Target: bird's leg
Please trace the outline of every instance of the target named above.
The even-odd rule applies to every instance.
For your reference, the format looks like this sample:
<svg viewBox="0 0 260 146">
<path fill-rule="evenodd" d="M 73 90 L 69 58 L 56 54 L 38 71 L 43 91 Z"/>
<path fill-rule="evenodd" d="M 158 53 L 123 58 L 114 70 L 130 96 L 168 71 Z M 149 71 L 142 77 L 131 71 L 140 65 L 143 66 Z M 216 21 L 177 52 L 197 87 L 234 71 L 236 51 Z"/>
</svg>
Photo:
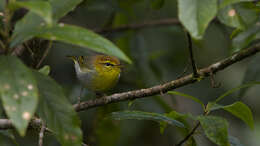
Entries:
<svg viewBox="0 0 260 146">
<path fill-rule="evenodd" d="M 78 98 L 78 105 L 80 103 L 83 90 L 84 89 L 82 85 L 80 91 L 80 94 Z"/>
</svg>

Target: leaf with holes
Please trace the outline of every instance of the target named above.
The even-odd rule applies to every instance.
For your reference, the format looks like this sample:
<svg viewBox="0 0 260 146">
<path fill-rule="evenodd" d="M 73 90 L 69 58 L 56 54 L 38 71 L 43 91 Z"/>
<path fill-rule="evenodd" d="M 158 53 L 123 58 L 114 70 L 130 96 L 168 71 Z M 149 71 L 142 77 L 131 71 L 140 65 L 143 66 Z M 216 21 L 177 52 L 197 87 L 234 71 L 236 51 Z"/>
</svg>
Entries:
<svg viewBox="0 0 260 146">
<path fill-rule="evenodd" d="M 39 102 L 42 104 L 39 104 L 38 110 L 37 112 L 42 120 L 46 123 L 47 127 L 51 129 L 54 133 L 57 138 L 62 145 L 63 146 L 81 146 L 82 140 L 82 133 L 80 127 L 80 122 L 76 112 L 75 112 L 73 107 L 66 98 L 64 94 L 63 93 L 62 88 L 53 80 L 50 77 L 36 71 L 34 71 L 34 75 L 38 83 L 39 93 Z"/>
<path fill-rule="evenodd" d="M 29 69 L 17 58 L 13 56 L 0 56 L 0 96 L 6 113 L 12 122 L 14 126 L 18 131 L 20 135 L 24 136 L 26 132 L 26 129 L 32 116 L 33 116 L 37 106 L 38 100 L 38 96 L 37 92 L 38 92 L 35 79 L 30 69 Z"/>
<path fill-rule="evenodd" d="M 76 45 L 80 46 L 85 48 L 78 48 L 82 51 L 88 53 L 88 51 L 86 48 L 88 48 L 100 53 L 103 53 L 108 55 L 115 56 L 131 64 L 131 60 L 115 45 L 110 41 L 103 37 L 87 29 L 81 27 L 70 25 L 64 24 L 60 24 L 52 27 L 47 27 L 39 34 L 37 36 L 42 38 L 59 41 Z"/>
<path fill-rule="evenodd" d="M 204 132 L 209 139 L 213 142 L 220 146 L 227 146 L 229 145 L 228 138 L 228 132 L 227 130 L 228 126 L 228 122 L 223 118 L 214 116 L 198 116 L 197 118 L 199 121 L 204 131 Z"/>
<path fill-rule="evenodd" d="M 138 111 L 122 111 L 118 112 L 114 112 L 109 116 L 113 119 L 120 120 L 127 120 L 131 119 L 140 120 L 149 120 L 157 122 L 166 122 L 168 124 L 183 128 L 186 127 L 181 122 L 171 117 L 168 117 L 162 114 L 146 112 Z"/>
<path fill-rule="evenodd" d="M 208 27 L 209 22 L 216 16 L 217 12 L 217 0 L 178 0 L 178 15 L 179 19 L 181 22 L 189 32 L 193 38 L 198 39 L 202 39 L 203 36 L 207 27 Z"/>
</svg>

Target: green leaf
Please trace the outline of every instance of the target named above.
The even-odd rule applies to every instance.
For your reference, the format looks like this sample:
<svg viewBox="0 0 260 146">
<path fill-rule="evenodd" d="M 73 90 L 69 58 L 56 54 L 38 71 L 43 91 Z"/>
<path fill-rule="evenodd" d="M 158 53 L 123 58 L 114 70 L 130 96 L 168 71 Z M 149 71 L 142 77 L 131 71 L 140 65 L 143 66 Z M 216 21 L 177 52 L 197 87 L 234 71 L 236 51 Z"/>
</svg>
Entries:
<svg viewBox="0 0 260 146">
<path fill-rule="evenodd" d="M 78 5 L 83 1 L 81 0 L 49 0 L 51 4 L 53 13 L 53 19 L 57 21 L 64 16 L 69 12 L 75 9 L 77 5 Z"/>
<path fill-rule="evenodd" d="M 23 2 L 17 1 L 10 3 L 11 6 L 20 7 L 26 8 L 27 9 L 36 14 L 40 16 L 45 20 L 47 24 L 52 24 L 52 11 L 50 3 L 47 1 L 38 0 L 36 1 L 27 1 Z"/>
<path fill-rule="evenodd" d="M 182 96 L 193 100 L 194 101 L 198 103 L 202 106 L 203 109 L 205 109 L 204 103 L 197 98 L 193 96 L 179 92 L 175 91 L 169 91 L 166 93 L 170 94 Z"/>
<path fill-rule="evenodd" d="M 199 116 L 197 117 L 200 122 L 201 125 L 204 131 L 204 132 L 209 139 L 216 144 L 220 146 L 229 146 L 228 137 L 228 133 L 227 129 L 228 127 L 228 123 L 224 118 L 212 116 Z"/>
<path fill-rule="evenodd" d="M 43 66 L 41 69 L 38 70 L 38 71 L 43 74 L 46 75 L 48 75 L 50 72 L 50 66 L 48 65 Z"/>
<path fill-rule="evenodd" d="M 241 102 L 236 102 L 232 104 L 227 106 L 224 106 L 223 109 L 229 112 L 235 116 L 242 120 L 252 129 L 254 129 L 254 122 L 252 113 L 249 107 L 243 103 Z"/>
<path fill-rule="evenodd" d="M 260 26 L 256 25 L 257 26 L 253 26 L 242 32 L 241 32 L 232 39 L 232 53 L 239 51 L 244 48 L 248 46 L 250 44 L 255 40 L 260 39 Z"/>
<path fill-rule="evenodd" d="M 151 120 L 157 122 L 165 122 L 171 125 L 173 125 L 179 127 L 184 128 L 184 125 L 180 122 L 172 118 L 170 118 L 162 114 L 146 112 L 138 111 L 122 111 L 118 112 L 113 112 L 110 117 L 113 119 L 120 120 L 127 120 L 131 119 L 140 120 Z"/>
<path fill-rule="evenodd" d="M 32 116 L 33 116 L 37 106 L 38 100 L 38 96 L 37 92 L 38 92 L 35 79 L 30 70 L 17 58 L 13 56 L 0 56 L 0 96 L 6 113 L 9 118 L 21 136 L 24 136 L 26 132 L 26 129 Z"/>
<path fill-rule="evenodd" d="M 235 3 L 244 2 L 255 1 L 253 0 L 220 0 L 219 7 L 219 9 L 223 8 L 227 6 Z"/>
<path fill-rule="evenodd" d="M 254 8 L 255 6 L 251 3 L 247 3 L 243 2 L 245 3 L 241 3 L 230 5 L 220 10 L 219 9 L 218 18 L 222 23 L 232 27 L 234 27 L 245 30 L 244 29 L 248 28 L 253 25 L 257 22 L 259 16 L 259 12 Z"/>
<path fill-rule="evenodd" d="M 219 102 L 221 100 L 225 97 L 231 94 L 232 94 L 232 93 L 244 88 L 251 87 L 251 86 L 260 84 L 260 82 L 250 82 L 246 84 L 244 84 L 229 90 L 220 96 L 215 100 L 215 103 Z"/>
<path fill-rule="evenodd" d="M 179 19 L 181 22 L 190 33 L 193 38 L 198 39 L 202 39 L 203 36 L 205 31 L 208 26 L 209 22 L 216 16 L 217 12 L 217 0 L 178 0 L 178 15 Z"/>
<path fill-rule="evenodd" d="M 10 45 L 10 47 L 13 47 L 22 43 L 23 42 L 28 40 L 32 38 L 41 32 L 41 28 L 45 25 L 45 23 L 41 17 L 32 12 L 29 12 L 20 20 L 16 23 L 15 28 L 13 33 L 12 38 Z M 58 20 L 76 7 L 82 0 L 50 0 L 50 2 L 52 9 L 52 13 L 54 21 L 58 21 Z"/>
<path fill-rule="evenodd" d="M 236 102 L 230 105 L 227 105 L 225 106 L 214 103 L 209 103 L 208 106 L 208 110 L 211 111 L 217 110 L 219 109 L 223 109 L 229 112 L 235 116 L 242 120 L 252 129 L 254 128 L 254 122 L 252 113 L 249 107 L 248 106 L 241 102 Z"/>
<path fill-rule="evenodd" d="M 82 133 L 80 127 L 80 122 L 76 112 L 75 112 L 73 107 L 68 101 L 63 93 L 62 88 L 53 80 L 48 76 L 42 74 L 38 72 L 34 71 L 34 74 L 36 79 L 38 83 L 40 102 L 37 112 L 48 128 L 52 130 L 62 146 L 81 146 L 82 140 Z"/>
<path fill-rule="evenodd" d="M 7 131 L 0 131 L 0 145 L 3 146 L 17 146 L 17 143 L 16 143 L 13 135 Z"/>
<path fill-rule="evenodd" d="M 64 24 L 60 24 L 52 27 L 47 27 L 43 30 L 41 34 L 37 35 L 39 37 L 47 39 L 60 41 L 80 46 L 85 48 L 80 48 L 82 52 L 86 51 L 87 54 L 87 49 L 84 49 L 87 48 L 92 49 L 92 50 L 97 52 L 102 53 L 113 56 L 115 56 L 131 64 L 131 60 L 116 46 L 110 41 L 103 37 L 87 29 L 81 27 L 70 25 Z"/>
</svg>

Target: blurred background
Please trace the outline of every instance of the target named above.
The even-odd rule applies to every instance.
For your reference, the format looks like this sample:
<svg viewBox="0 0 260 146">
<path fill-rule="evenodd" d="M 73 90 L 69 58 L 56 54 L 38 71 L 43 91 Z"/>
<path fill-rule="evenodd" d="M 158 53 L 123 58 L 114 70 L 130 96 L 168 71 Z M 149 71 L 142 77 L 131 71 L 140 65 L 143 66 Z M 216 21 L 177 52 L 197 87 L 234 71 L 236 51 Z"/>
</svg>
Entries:
<svg viewBox="0 0 260 146">
<path fill-rule="evenodd" d="M 181 25 L 157 25 L 150 27 L 143 27 L 139 29 L 131 30 L 132 29 L 116 32 L 108 32 L 101 34 L 110 39 L 132 59 L 133 65 L 125 64 L 120 80 L 116 87 L 107 94 L 127 91 L 149 87 L 169 81 L 177 79 L 183 72 L 189 62 L 187 37 Z M 152 97 L 135 100 L 122 102 L 91 109 L 78 113 L 82 121 L 82 127 L 84 134 L 84 142 L 92 146 L 168 146 L 176 144 L 184 137 L 178 129 L 172 126 L 168 126 L 162 135 L 160 132 L 159 124 L 151 121 L 128 120 L 122 121 L 117 121 L 107 118 L 111 112 L 123 110 L 139 110 L 149 112 L 166 113 L 172 110 L 182 113 L 189 113 L 194 115 L 198 115 L 204 113 L 200 105 L 190 100 L 183 97 L 164 94 Z M 61 22 L 76 25 L 95 30 L 109 27 L 114 28 L 128 24 L 141 24 L 146 22 L 177 18 L 177 5 L 176 0 L 98 0 L 85 0 L 73 11 L 61 20 Z M 224 70 L 217 73 L 215 77 L 215 82 L 222 85 L 218 88 L 211 88 L 210 79 L 206 79 L 196 83 L 182 87 L 176 90 L 196 97 L 202 100 L 205 104 L 215 99 L 226 91 L 251 80 L 259 80 L 260 76 L 260 55 L 258 54 L 235 64 Z M 222 103 L 224 105 L 230 104 L 239 99 L 240 99 L 250 107 L 254 114 L 255 128 L 253 131 L 240 120 L 225 111 L 221 111 L 213 112 L 212 115 L 222 116 L 228 119 L 229 125 L 229 134 L 239 139 L 242 144 L 246 146 L 257 146 L 260 142 L 260 127 L 259 116 L 260 108 L 259 85 L 251 88 L 243 90 L 224 99 Z M 56 81 L 62 85 L 71 103 L 76 103 L 79 95 L 81 86 L 77 80 L 72 62 L 65 57 L 68 55 L 86 55 L 79 51 L 77 46 L 60 43 L 55 42 L 52 47 L 44 63 L 51 66 L 51 75 Z M 231 55 L 230 46 L 231 44 L 230 35 L 233 29 L 228 28 L 217 21 L 213 21 L 207 30 L 203 40 L 199 41 L 193 41 L 194 45 L 194 55 L 198 68 L 202 68 L 227 57 Z M 37 133 L 30 130 L 25 138 L 19 138 L 18 143 L 23 143 L 27 145 L 37 145 L 39 137 L 33 136 Z M 214 145 L 203 134 L 200 129 L 195 137 L 198 146 L 209 146 Z M 49 146 L 59 145 L 51 134 L 47 134 L 44 138 L 44 145 Z M 84 96 L 82 100 L 86 100 L 94 98 L 94 94 L 84 90 Z M 185 74 L 192 73 L 191 65 Z M 194 123 L 190 120 L 191 127 Z"/>
</svg>

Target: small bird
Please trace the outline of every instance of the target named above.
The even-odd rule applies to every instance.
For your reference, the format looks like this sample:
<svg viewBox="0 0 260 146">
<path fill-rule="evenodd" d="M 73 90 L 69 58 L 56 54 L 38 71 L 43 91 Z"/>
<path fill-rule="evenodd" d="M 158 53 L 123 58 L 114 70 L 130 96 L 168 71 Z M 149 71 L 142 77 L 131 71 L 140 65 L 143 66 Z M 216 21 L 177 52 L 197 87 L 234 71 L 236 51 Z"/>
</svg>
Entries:
<svg viewBox="0 0 260 146">
<path fill-rule="evenodd" d="M 122 65 L 121 65 L 119 60 L 115 57 L 104 55 L 95 55 L 91 56 L 67 56 L 74 61 L 74 64 L 77 77 L 83 86 L 88 89 L 95 92 L 98 95 L 110 89 L 115 86 L 119 79 Z"/>
</svg>

